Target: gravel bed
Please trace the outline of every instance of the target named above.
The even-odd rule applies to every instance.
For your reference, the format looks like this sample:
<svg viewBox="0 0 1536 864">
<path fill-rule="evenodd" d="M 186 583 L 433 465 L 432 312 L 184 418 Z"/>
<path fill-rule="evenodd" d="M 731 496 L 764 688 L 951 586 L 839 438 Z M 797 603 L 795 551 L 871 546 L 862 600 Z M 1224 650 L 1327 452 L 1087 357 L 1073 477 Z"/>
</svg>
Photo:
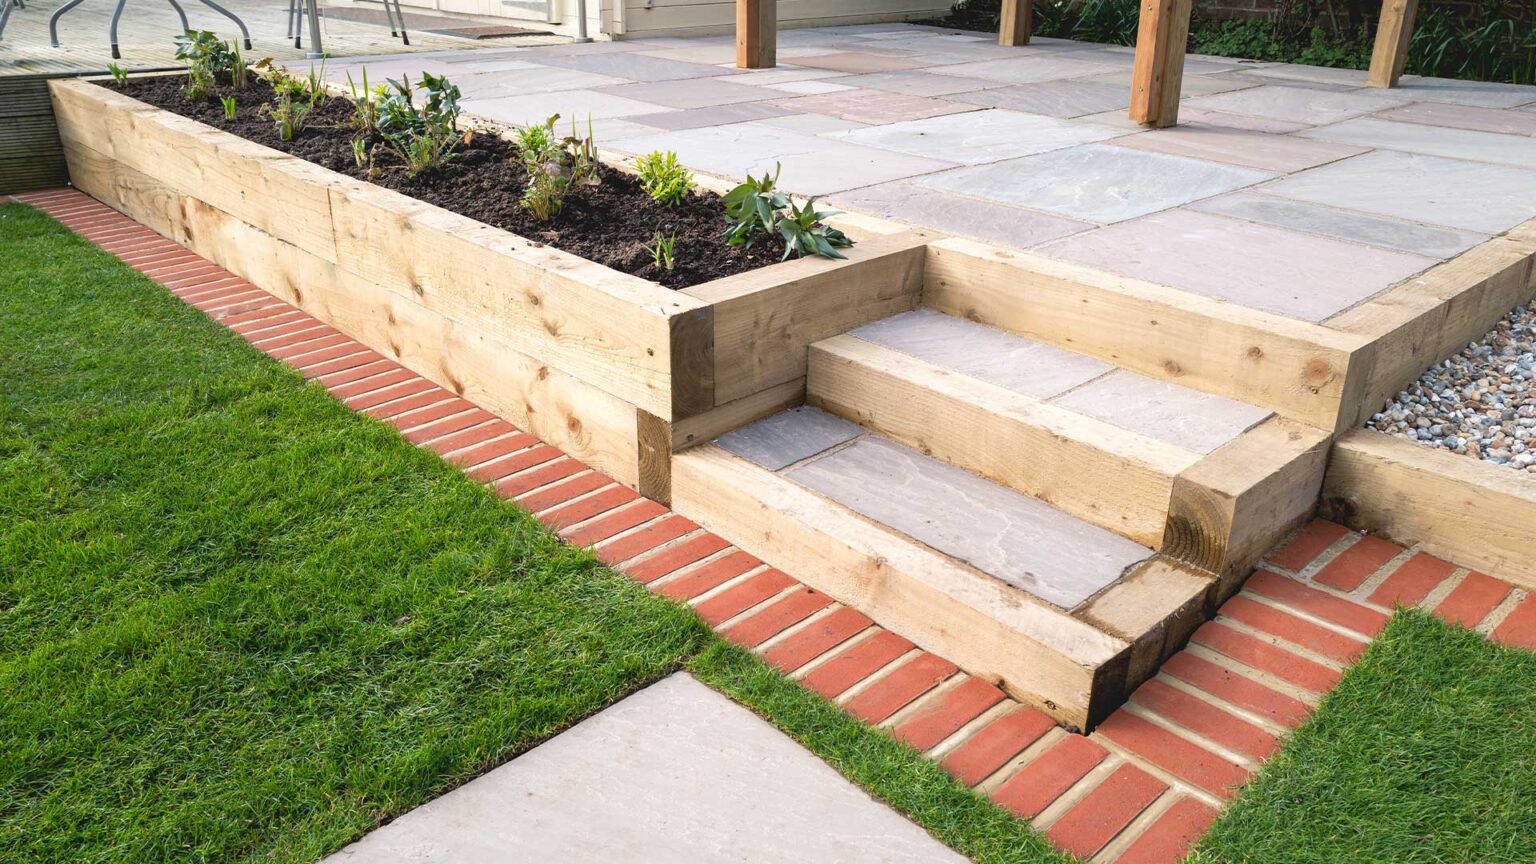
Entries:
<svg viewBox="0 0 1536 864">
<path fill-rule="evenodd" d="M 1536 367 L 1536 306 L 1517 307 L 1481 340 L 1470 344 L 1466 350 L 1432 367 L 1368 422 L 1368 428 L 1413 439 L 1426 446 L 1447 449 L 1536 475 Z"/>
</svg>

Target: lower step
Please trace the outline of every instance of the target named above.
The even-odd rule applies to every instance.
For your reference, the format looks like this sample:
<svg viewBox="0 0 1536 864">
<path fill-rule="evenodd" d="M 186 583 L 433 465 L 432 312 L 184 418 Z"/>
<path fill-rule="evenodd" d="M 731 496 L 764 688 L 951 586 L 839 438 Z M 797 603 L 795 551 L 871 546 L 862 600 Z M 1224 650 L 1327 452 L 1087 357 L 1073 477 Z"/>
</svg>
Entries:
<svg viewBox="0 0 1536 864">
<path fill-rule="evenodd" d="M 674 509 L 890 628 L 1048 712 L 1065 725 L 1091 729 L 1203 619 L 1215 585 L 1213 576 L 1154 554 L 1152 550 L 1026 496 L 810 407 L 786 412 L 674 456 Z"/>
</svg>

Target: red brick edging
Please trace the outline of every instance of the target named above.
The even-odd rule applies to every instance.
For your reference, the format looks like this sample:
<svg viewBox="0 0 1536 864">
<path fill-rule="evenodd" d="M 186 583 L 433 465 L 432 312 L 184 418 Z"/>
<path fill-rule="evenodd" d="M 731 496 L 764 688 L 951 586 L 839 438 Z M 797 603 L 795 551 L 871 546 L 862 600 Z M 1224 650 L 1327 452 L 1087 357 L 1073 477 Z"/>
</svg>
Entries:
<svg viewBox="0 0 1536 864">
<path fill-rule="evenodd" d="M 408 441 L 432 450 L 534 514 L 542 523 L 659 594 L 689 605 L 716 631 L 872 725 L 881 726 L 937 761 L 953 775 L 1035 825 L 1058 847 L 1100 864 L 1164 864 L 1178 860 L 1213 821 L 1220 806 L 1306 717 L 1385 623 L 1394 604 L 1420 605 L 1508 644 L 1536 649 L 1536 597 L 1493 578 L 1319 519 L 1272 553 L 1239 593 L 1090 737 L 1067 733 L 1039 712 L 758 559 L 299 310 L 77 191 L 55 190 L 13 196 L 44 211 L 327 390 L 350 407 L 397 427 Z"/>
</svg>

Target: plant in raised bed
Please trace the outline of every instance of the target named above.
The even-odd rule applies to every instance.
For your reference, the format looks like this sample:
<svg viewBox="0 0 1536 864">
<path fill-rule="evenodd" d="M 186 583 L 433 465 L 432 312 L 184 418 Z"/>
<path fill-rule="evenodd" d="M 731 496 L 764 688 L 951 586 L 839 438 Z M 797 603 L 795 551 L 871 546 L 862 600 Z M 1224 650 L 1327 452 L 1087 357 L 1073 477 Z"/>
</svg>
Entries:
<svg viewBox="0 0 1536 864">
<path fill-rule="evenodd" d="M 263 113 L 272 118 L 277 128 L 279 139 L 283 141 L 292 141 L 295 135 L 304 130 L 311 113 L 324 94 L 323 78 L 312 69 L 306 79 L 301 79 L 279 67 L 273 67 L 268 75 L 268 81 L 274 92 L 273 101 L 262 107 Z"/>
<path fill-rule="evenodd" d="M 588 135 L 578 136 L 573 119 L 571 135 L 558 139 L 554 130 L 560 115 L 551 115 L 542 125 L 524 127 L 514 139 L 514 151 L 527 172 L 528 181 L 522 200 L 522 205 L 540 221 L 550 221 L 560 210 L 570 188 L 601 185 L 600 164 L 589 117 Z"/>
<path fill-rule="evenodd" d="M 679 162 L 675 152 L 658 150 L 640 157 L 636 162 L 638 178 L 644 190 L 659 204 L 670 207 L 679 204 L 695 186 L 693 173 Z"/>
<path fill-rule="evenodd" d="M 120 87 L 126 83 L 128 78 L 128 74 L 127 70 L 115 62 L 109 64 L 108 71 L 116 84 Z"/>
<path fill-rule="evenodd" d="M 439 168 L 454 158 L 455 148 L 471 134 L 461 135 L 458 128 L 460 90 L 444 77 L 423 73 L 421 87 L 427 96 L 419 108 L 414 98 L 415 89 L 407 76 L 399 81 L 390 79 L 389 88 L 375 99 L 375 122 L 378 133 L 386 143 L 406 164 L 407 174 L 411 177 Z"/>
<path fill-rule="evenodd" d="M 726 212 L 727 228 L 725 232 L 728 244 L 750 246 L 763 238 L 777 234 L 783 238 L 786 244 L 784 259 L 812 254 L 829 258 L 846 258 L 837 249 L 853 246 L 853 242 L 842 231 L 825 224 L 822 220 L 841 211 L 815 209 L 815 198 L 811 198 L 802 207 L 796 207 L 788 195 L 777 188 L 781 166 L 776 165 L 775 173 L 758 178 L 750 177 L 722 197 Z"/>
<path fill-rule="evenodd" d="M 654 264 L 658 270 L 673 271 L 675 264 L 675 250 L 677 238 L 675 232 L 669 236 L 665 236 L 658 232 L 651 243 L 645 247 L 652 257 Z"/>
<path fill-rule="evenodd" d="M 351 94 L 351 102 L 354 112 L 351 122 L 354 129 L 364 136 L 376 134 L 378 130 L 378 102 L 386 97 L 387 91 L 383 84 L 371 89 L 368 79 L 367 70 L 365 66 L 361 70 L 362 81 L 360 87 L 353 79 L 350 72 L 346 73 Z"/>
<path fill-rule="evenodd" d="M 232 60 L 230 71 L 231 83 L 236 90 L 244 89 L 248 86 L 250 70 L 246 64 L 238 41 L 231 40 L 228 45 Z"/>
<path fill-rule="evenodd" d="M 231 74 L 235 61 L 235 55 L 231 53 L 228 44 L 209 31 L 191 31 L 175 36 L 175 59 L 187 61 L 188 77 L 184 90 L 186 98 L 190 101 L 202 100 L 213 94 L 220 73 Z"/>
<path fill-rule="evenodd" d="M 237 110 L 237 103 L 235 97 L 231 96 L 224 96 L 219 98 L 224 111 L 225 119 L 232 121 L 236 118 Z"/>
</svg>

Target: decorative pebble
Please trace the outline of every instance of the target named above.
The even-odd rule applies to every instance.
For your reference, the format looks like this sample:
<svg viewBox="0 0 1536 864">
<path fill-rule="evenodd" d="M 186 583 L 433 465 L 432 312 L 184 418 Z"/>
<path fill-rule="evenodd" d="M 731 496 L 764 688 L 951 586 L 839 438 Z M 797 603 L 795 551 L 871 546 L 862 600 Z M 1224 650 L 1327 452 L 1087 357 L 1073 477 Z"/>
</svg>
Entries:
<svg viewBox="0 0 1536 864">
<path fill-rule="evenodd" d="M 1463 352 L 1435 365 L 1369 420 L 1367 427 L 1536 475 L 1536 307 L 1517 307 L 1480 341 L 1470 343 Z"/>
</svg>

